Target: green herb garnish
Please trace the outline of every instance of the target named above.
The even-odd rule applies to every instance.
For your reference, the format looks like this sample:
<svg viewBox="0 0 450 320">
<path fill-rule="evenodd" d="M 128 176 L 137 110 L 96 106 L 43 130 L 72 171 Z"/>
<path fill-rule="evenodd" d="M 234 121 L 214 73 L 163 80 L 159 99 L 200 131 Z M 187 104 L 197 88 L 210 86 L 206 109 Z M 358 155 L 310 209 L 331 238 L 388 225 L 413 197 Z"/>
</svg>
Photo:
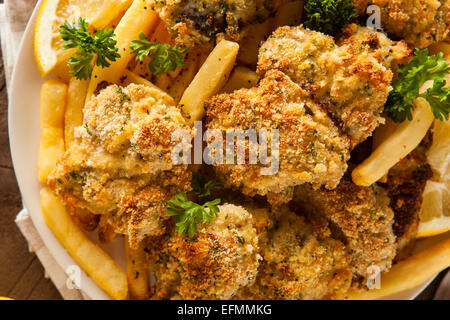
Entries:
<svg viewBox="0 0 450 320">
<path fill-rule="evenodd" d="M 446 62 L 442 53 L 430 56 L 428 54 L 428 49 L 416 49 L 414 58 L 408 63 L 400 67 L 398 79 L 393 84 L 393 89 L 390 93 L 384 109 L 385 113 L 396 122 L 401 122 L 407 119 L 412 121 L 413 100 L 419 97 L 421 97 L 427 100 L 436 119 L 443 120 L 449 118 L 450 106 L 450 87 L 445 87 L 445 78 L 449 75 L 450 67 Z M 421 94 L 419 91 L 422 85 L 429 80 L 433 80 L 433 86 Z"/>
<path fill-rule="evenodd" d="M 89 24 L 81 17 L 72 26 L 67 20 L 60 27 L 59 31 L 63 41 L 63 49 L 78 48 L 74 56 L 69 57 L 67 65 L 71 68 L 70 73 L 78 79 L 90 79 L 93 69 L 93 58 L 97 56 L 95 64 L 104 68 L 110 66 L 110 62 L 114 61 L 120 57 L 116 45 L 117 41 L 113 39 L 114 37 L 114 30 L 108 28 L 104 30 L 97 30 L 94 37 L 87 29 Z"/>
<path fill-rule="evenodd" d="M 317 31 L 333 36 L 339 33 L 343 27 L 356 19 L 358 15 L 354 6 L 350 0 L 308 0 L 304 6 L 308 19 L 305 23 L 306 28 Z"/>
<path fill-rule="evenodd" d="M 132 49 L 132 53 L 137 53 L 136 60 L 144 61 L 144 60 L 148 55 L 150 58 L 149 69 L 155 76 L 159 76 L 170 71 L 174 70 L 178 67 L 182 67 L 186 64 L 184 60 L 187 53 L 187 49 L 181 49 L 177 46 L 171 46 L 167 43 L 151 42 L 146 39 L 145 34 L 141 32 L 139 35 L 140 40 L 132 40 L 130 47 Z"/>
<path fill-rule="evenodd" d="M 197 232 L 199 223 L 209 223 L 214 218 L 218 216 L 219 208 L 216 206 L 220 204 L 220 199 L 216 199 L 212 201 L 209 201 L 201 205 L 188 200 L 186 192 L 181 192 L 176 195 L 170 200 L 168 201 L 169 205 L 166 214 L 168 216 L 174 216 L 176 224 L 176 231 L 181 235 L 188 234 L 192 238 Z"/>
</svg>

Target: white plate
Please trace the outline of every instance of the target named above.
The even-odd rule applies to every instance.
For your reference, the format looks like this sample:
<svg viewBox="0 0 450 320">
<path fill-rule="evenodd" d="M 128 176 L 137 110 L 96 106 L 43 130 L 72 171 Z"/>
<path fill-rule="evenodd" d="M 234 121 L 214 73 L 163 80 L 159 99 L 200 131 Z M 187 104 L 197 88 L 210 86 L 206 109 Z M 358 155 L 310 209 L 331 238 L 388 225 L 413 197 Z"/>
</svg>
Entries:
<svg viewBox="0 0 450 320">
<path fill-rule="evenodd" d="M 58 264 L 65 270 L 72 265 L 77 265 L 74 261 L 60 244 L 46 225 L 41 215 L 39 193 L 42 186 L 37 179 L 37 163 L 40 133 L 39 124 L 39 99 L 41 86 L 44 81 L 39 72 L 35 63 L 33 52 L 33 39 L 35 22 L 42 0 L 40 0 L 27 26 L 21 45 L 14 70 L 10 92 L 9 115 L 9 136 L 13 163 L 24 205 L 28 210 L 34 224 L 45 244 L 53 255 Z M 82 271 L 81 284 L 81 290 L 89 297 L 93 299 L 110 299 L 86 274 Z M 123 249 L 123 241 L 120 237 L 108 245 L 101 245 L 118 263 L 121 267 L 125 268 L 125 261 Z M 397 299 L 412 299 L 416 296 L 426 287 L 427 283 L 415 288 L 388 298 Z M 97 242 L 95 234 L 90 234 L 91 239 Z"/>
</svg>

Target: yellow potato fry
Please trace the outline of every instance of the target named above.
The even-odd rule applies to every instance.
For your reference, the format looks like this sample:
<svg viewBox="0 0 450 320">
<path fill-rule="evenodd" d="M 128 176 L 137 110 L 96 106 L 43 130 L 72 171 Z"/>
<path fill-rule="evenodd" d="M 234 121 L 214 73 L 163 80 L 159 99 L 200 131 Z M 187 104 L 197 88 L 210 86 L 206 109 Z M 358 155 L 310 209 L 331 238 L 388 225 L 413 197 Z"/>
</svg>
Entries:
<svg viewBox="0 0 450 320">
<path fill-rule="evenodd" d="M 194 54 L 193 58 L 188 57 L 186 66 L 182 69 L 179 75 L 174 79 L 172 84 L 168 91 L 171 96 L 173 97 L 176 102 L 180 101 L 183 94 L 186 89 L 192 81 L 196 74 L 198 70 L 198 56 Z"/>
<path fill-rule="evenodd" d="M 100 12 L 99 16 L 95 17 L 90 24 L 95 30 L 103 29 L 109 26 L 109 24 L 113 21 L 132 4 L 133 0 L 109 0 L 107 1 L 102 1 L 102 9 L 98 12 Z"/>
<path fill-rule="evenodd" d="M 48 127 L 41 129 L 40 145 L 38 157 L 38 181 L 45 184 L 47 182 L 47 178 L 56 165 L 58 161 L 63 155 L 65 150 L 64 145 L 64 139 L 63 128 L 53 127 Z"/>
<path fill-rule="evenodd" d="M 139 34 L 142 32 L 147 35 L 153 29 L 159 18 L 157 13 L 153 8 L 154 0 L 134 0 L 132 4 L 120 21 L 115 31 L 115 34 L 117 42 L 117 47 L 121 56 L 107 68 L 103 68 L 100 66 L 95 66 L 90 81 L 87 94 L 86 101 L 88 101 L 97 88 L 98 84 L 104 81 L 111 83 L 118 83 L 128 64 L 135 55 L 131 53 L 130 42 L 133 40 L 139 39 Z"/>
<path fill-rule="evenodd" d="M 149 298 L 150 290 L 149 282 L 148 265 L 145 256 L 144 248 L 141 244 L 137 249 L 133 249 L 129 247 L 128 237 L 126 237 L 125 242 L 125 247 L 126 263 L 128 284 L 129 294 L 131 299 L 142 300 Z"/>
<path fill-rule="evenodd" d="M 38 160 L 38 180 L 42 183 L 46 183 L 48 176 L 55 166 L 58 161 L 64 153 L 65 148 L 64 141 L 64 112 L 66 103 L 67 89 L 67 85 L 57 80 L 48 80 L 42 85 L 40 100 L 40 123 L 41 133 Z"/>
<path fill-rule="evenodd" d="M 403 123 L 395 124 L 395 129 L 393 129 L 389 137 L 381 143 L 371 155 L 354 169 L 352 173 L 352 178 L 354 183 L 361 186 L 370 186 L 381 178 L 398 162 L 412 151 L 421 141 L 434 121 L 434 116 L 427 101 L 422 98 L 419 98 L 414 100 L 415 108 L 412 121 L 405 120 Z"/>
<path fill-rule="evenodd" d="M 300 25 L 302 18 L 303 14 L 304 0 L 288 2 L 279 9 L 275 15 L 274 27 L 277 28 L 281 26 L 295 26 Z"/>
<path fill-rule="evenodd" d="M 233 67 L 239 50 L 239 46 L 237 43 L 225 40 L 221 40 L 216 46 L 210 54 L 198 72 L 189 86 L 184 93 L 180 101 L 183 109 L 186 113 L 190 115 L 189 123 L 193 124 L 193 122 L 202 118 L 204 114 L 204 102 L 209 98 L 220 91 L 226 82 Z"/>
<path fill-rule="evenodd" d="M 89 84 L 89 80 L 79 80 L 73 77 L 70 81 L 68 91 L 67 104 L 65 112 L 64 123 L 65 121 L 64 130 L 64 135 L 66 148 L 69 149 L 74 141 L 74 128 L 82 125 L 83 121 L 83 109 L 85 101 L 87 90 Z"/>
<path fill-rule="evenodd" d="M 124 86 L 126 86 L 132 83 L 144 85 L 152 87 L 157 88 L 156 86 L 146 79 L 142 77 L 141 77 L 133 72 L 126 70 L 124 73 L 123 81 L 120 84 Z"/>
<path fill-rule="evenodd" d="M 128 290 L 126 275 L 113 259 L 99 247 L 88 239 L 85 235 L 71 219 L 60 199 L 48 188 L 43 188 L 40 193 L 41 201 L 41 210 L 45 221 L 47 225 L 61 244 L 82 269 L 113 299 L 126 299 Z"/>
<path fill-rule="evenodd" d="M 168 90 L 172 84 L 172 80 L 167 74 L 163 74 L 155 78 L 155 85 L 162 90 L 166 92 L 168 92 Z"/>
<path fill-rule="evenodd" d="M 261 23 L 247 26 L 243 32 L 245 32 L 245 35 L 241 42 L 241 46 L 237 58 L 238 62 L 248 65 L 256 65 L 258 58 L 259 49 L 261 44 L 273 30 L 273 19 L 269 19 Z"/>
<path fill-rule="evenodd" d="M 434 55 L 442 51 L 446 60 L 449 60 L 450 56 L 450 43 L 444 42 L 440 42 L 430 45 L 429 49 L 429 53 Z"/>
<path fill-rule="evenodd" d="M 381 274 L 380 285 L 381 283 L 381 289 L 373 289 L 366 291 L 354 289 L 349 294 L 349 298 L 355 300 L 370 300 L 379 299 L 406 290 L 411 289 L 424 283 L 431 279 L 436 274 L 450 266 L 450 238 L 438 244 L 433 246 L 398 263 L 391 268 L 388 272 Z"/>
<path fill-rule="evenodd" d="M 238 66 L 233 70 L 227 83 L 223 88 L 222 92 L 226 93 L 230 93 L 236 90 L 243 88 L 250 88 L 254 86 L 258 83 L 259 79 L 257 73 L 247 68 L 242 66 Z"/>
<path fill-rule="evenodd" d="M 160 19 L 153 34 L 150 39 L 150 41 L 154 42 L 169 43 L 171 42 L 171 37 L 166 27 L 164 22 L 161 20 Z"/>
<path fill-rule="evenodd" d="M 67 90 L 67 85 L 60 81 L 56 80 L 47 80 L 42 86 L 41 90 L 40 101 L 40 128 L 51 127 L 56 127 L 63 128 L 64 124 L 64 114 L 66 102 Z"/>
</svg>

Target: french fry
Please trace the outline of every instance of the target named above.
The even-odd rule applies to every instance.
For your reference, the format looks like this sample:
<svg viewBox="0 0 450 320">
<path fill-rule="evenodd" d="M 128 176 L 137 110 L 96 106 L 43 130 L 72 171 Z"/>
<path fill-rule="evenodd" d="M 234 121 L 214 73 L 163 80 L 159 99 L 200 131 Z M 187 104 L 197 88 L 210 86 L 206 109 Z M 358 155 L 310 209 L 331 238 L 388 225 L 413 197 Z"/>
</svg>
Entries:
<svg viewBox="0 0 450 320">
<path fill-rule="evenodd" d="M 152 36 L 151 35 L 150 40 L 151 42 L 170 43 L 171 41 L 171 37 L 166 27 L 165 23 L 161 20 L 159 20 L 159 21 Z"/>
<path fill-rule="evenodd" d="M 173 97 L 176 102 L 180 101 L 183 94 L 186 89 L 192 81 L 196 74 L 198 70 L 198 62 L 199 56 L 194 53 L 189 55 L 186 62 L 186 66 L 181 69 L 179 75 L 172 80 L 172 84 L 168 91 L 171 96 Z"/>
<path fill-rule="evenodd" d="M 355 168 L 352 173 L 352 179 L 355 184 L 362 186 L 370 186 L 381 178 L 398 162 L 416 148 L 424 137 L 434 120 L 434 116 L 428 103 L 424 98 L 418 98 L 414 100 L 415 108 L 413 112 L 413 117 L 411 121 L 407 121 L 397 124 L 392 124 L 395 128 L 389 128 L 392 132 L 389 137 L 385 140 L 373 151 L 371 155 Z"/>
<path fill-rule="evenodd" d="M 450 58 L 450 43 L 444 42 L 433 43 L 429 48 L 428 47 L 430 54 L 434 54 L 433 55 L 438 53 L 441 52 L 443 53 L 446 60 L 448 61 Z"/>
<path fill-rule="evenodd" d="M 193 124 L 193 122 L 202 118 L 204 114 L 204 102 L 209 98 L 220 91 L 226 82 L 233 67 L 239 50 L 239 46 L 237 43 L 225 40 L 221 40 L 216 46 L 210 54 L 196 75 L 191 83 L 185 91 L 180 101 L 183 109 L 186 113 L 190 115 L 189 123 Z"/>
<path fill-rule="evenodd" d="M 366 291 L 355 289 L 351 290 L 348 297 L 353 300 L 370 300 L 379 299 L 406 290 L 411 289 L 424 283 L 432 278 L 436 274 L 450 266 L 450 238 L 439 243 L 396 264 L 388 272 L 381 274 L 381 289 L 373 289 Z"/>
<path fill-rule="evenodd" d="M 237 58 L 238 62 L 248 65 L 256 65 L 258 58 L 259 49 L 261 44 L 273 30 L 273 19 L 268 19 L 262 23 L 249 25 L 242 31 L 246 33 L 241 42 L 241 46 Z"/>
<path fill-rule="evenodd" d="M 141 243 L 137 249 L 133 249 L 129 247 L 128 236 L 125 239 L 125 250 L 126 262 L 128 285 L 129 294 L 131 299 L 142 300 L 149 298 L 150 291 L 149 282 L 148 267 L 145 256 L 144 248 Z"/>
<path fill-rule="evenodd" d="M 68 89 L 67 104 L 64 117 L 64 129 L 65 145 L 67 150 L 74 142 L 74 128 L 82 125 L 83 121 L 83 109 L 85 101 L 87 90 L 89 84 L 89 80 L 80 80 L 75 78 L 71 78 Z"/>
<path fill-rule="evenodd" d="M 41 210 L 45 221 L 47 225 L 61 244 L 82 269 L 113 299 L 126 299 L 128 290 L 126 275 L 113 259 L 99 247 L 88 239 L 85 235 L 71 219 L 65 207 L 61 201 L 48 187 L 41 189 L 40 193 L 41 201 Z"/>
<path fill-rule="evenodd" d="M 296 26 L 300 24 L 302 20 L 304 4 L 304 0 L 289 2 L 282 6 L 276 13 L 274 19 L 274 27 L 277 28 L 281 26 Z"/>
<path fill-rule="evenodd" d="M 248 68 L 242 66 L 238 66 L 233 70 L 227 83 L 223 88 L 222 92 L 226 93 L 230 93 L 236 90 L 243 88 L 250 88 L 254 86 L 258 83 L 259 79 L 257 73 L 253 71 Z"/>
<path fill-rule="evenodd" d="M 90 24 L 97 30 L 103 29 L 109 26 L 109 24 L 113 21 L 132 4 L 133 0 L 109 0 L 107 1 L 102 1 L 100 13 L 99 16 L 95 17 Z"/>
<path fill-rule="evenodd" d="M 64 143 L 64 112 L 66 103 L 67 89 L 67 85 L 60 81 L 56 80 L 47 80 L 43 85 L 41 89 L 40 104 L 40 125 L 41 133 L 38 160 L 38 180 L 42 183 L 46 183 L 48 176 L 53 169 L 60 158 L 64 153 L 65 148 Z"/>
<path fill-rule="evenodd" d="M 153 8 L 154 0 L 134 0 L 132 4 L 120 21 L 115 31 L 115 34 L 117 42 L 117 47 L 121 56 L 107 68 L 103 68 L 100 66 L 95 66 L 90 81 L 87 94 L 86 101 L 88 101 L 97 88 L 98 84 L 104 81 L 111 83 L 118 83 L 128 64 L 135 55 L 131 53 L 130 42 L 133 40 L 139 39 L 139 35 L 142 31 L 147 36 L 159 20 L 158 15 Z"/>
<path fill-rule="evenodd" d="M 128 70 L 127 69 L 124 73 L 123 81 L 120 83 L 121 85 L 126 86 L 132 83 L 144 85 L 152 87 L 157 88 L 156 86 L 146 79 L 142 77 L 141 77 L 133 72 Z"/>
</svg>

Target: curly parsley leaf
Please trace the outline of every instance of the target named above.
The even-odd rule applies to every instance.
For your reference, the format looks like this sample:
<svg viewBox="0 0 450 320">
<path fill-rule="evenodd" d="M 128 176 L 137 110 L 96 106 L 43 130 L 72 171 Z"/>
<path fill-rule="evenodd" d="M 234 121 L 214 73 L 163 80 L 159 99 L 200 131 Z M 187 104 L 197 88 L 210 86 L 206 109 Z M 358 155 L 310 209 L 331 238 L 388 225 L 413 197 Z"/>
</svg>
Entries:
<svg viewBox="0 0 450 320">
<path fill-rule="evenodd" d="M 98 30 L 94 36 L 87 30 L 89 25 L 81 16 L 72 26 L 67 20 L 60 27 L 59 31 L 63 41 L 63 49 L 78 48 L 74 56 L 69 57 L 68 61 L 68 65 L 71 69 L 71 74 L 78 79 L 88 79 L 92 76 L 93 66 L 92 61 L 96 55 L 96 65 L 104 68 L 110 66 L 110 62 L 114 61 L 120 57 L 114 36 L 114 29 Z"/>
<path fill-rule="evenodd" d="M 204 197 L 210 196 L 212 190 L 216 190 L 221 188 L 221 184 L 216 180 L 211 180 L 207 182 L 206 181 L 204 175 L 200 172 L 193 174 L 191 185 L 193 189 L 190 193 L 190 194 L 194 194 L 201 198 Z"/>
<path fill-rule="evenodd" d="M 181 192 L 176 195 L 170 200 L 168 201 L 169 205 L 166 214 L 168 216 L 174 216 L 176 224 L 176 231 L 181 235 L 188 234 L 192 238 L 197 232 L 199 223 L 208 223 L 218 215 L 219 209 L 216 205 L 219 205 L 221 200 L 217 199 L 207 202 L 202 205 L 200 205 L 191 201 L 187 198 L 186 192 Z"/>
<path fill-rule="evenodd" d="M 354 6 L 350 0 L 308 0 L 304 8 L 309 19 L 304 23 L 306 27 L 312 30 L 318 31 L 333 36 L 339 33 L 343 27 L 356 19 L 358 15 Z"/>
<path fill-rule="evenodd" d="M 450 67 L 446 62 L 442 53 L 430 56 L 428 54 L 428 49 L 416 49 L 414 58 L 408 63 L 400 67 L 398 79 L 393 84 L 393 89 L 390 93 L 384 108 L 385 113 L 396 122 L 403 122 L 405 119 L 412 120 L 413 103 L 414 99 L 421 97 L 427 100 L 435 117 L 440 120 L 449 119 L 450 105 L 450 88 L 445 88 L 445 78 L 449 75 Z M 430 80 L 433 81 L 433 86 L 420 94 L 420 89 L 425 82 Z"/>
<path fill-rule="evenodd" d="M 141 32 L 139 35 L 140 40 L 132 40 L 130 47 L 132 49 L 132 53 L 136 53 L 136 60 L 143 61 L 148 55 L 150 59 L 149 69 L 155 76 L 159 76 L 170 71 L 174 70 L 178 67 L 182 67 L 186 64 L 184 60 L 187 53 L 187 49 L 183 49 L 183 50 L 176 46 L 171 46 L 167 43 L 151 42 L 146 39 L 145 35 Z"/>
</svg>

